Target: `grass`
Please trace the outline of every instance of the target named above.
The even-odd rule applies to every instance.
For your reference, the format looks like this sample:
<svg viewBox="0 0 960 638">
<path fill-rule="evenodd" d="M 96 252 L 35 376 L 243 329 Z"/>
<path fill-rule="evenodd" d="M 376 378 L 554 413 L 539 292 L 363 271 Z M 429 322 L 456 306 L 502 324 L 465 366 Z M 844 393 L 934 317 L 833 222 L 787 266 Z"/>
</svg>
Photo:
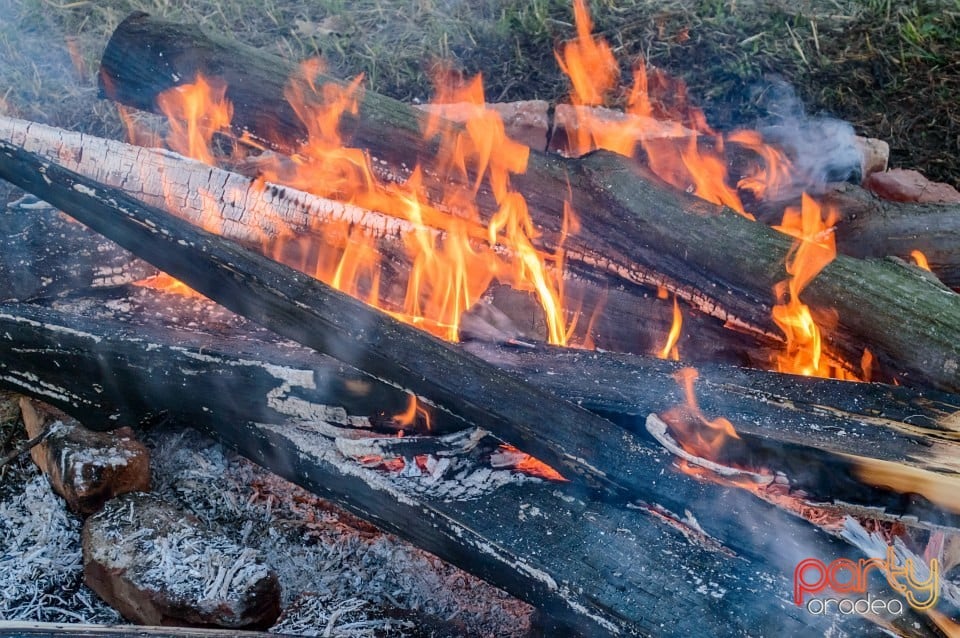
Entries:
<svg viewBox="0 0 960 638">
<path fill-rule="evenodd" d="M 960 0 L 596 0 L 591 4 L 597 29 L 611 42 L 627 70 L 637 56 L 684 79 L 716 128 L 749 125 L 767 116 L 774 105 L 769 88 L 780 78 L 792 85 L 808 112 L 830 114 L 850 121 L 860 134 L 882 138 L 892 145 L 892 165 L 919 169 L 935 179 L 960 185 Z M 334 72 L 345 77 L 363 73 L 370 88 L 406 100 L 426 100 L 436 66 L 446 61 L 469 73 L 483 72 L 490 101 L 536 98 L 562 100 L 568 89 L 553 57 L 553 47 L 573 32 L 570 0 L 316 0 L 307 4 L 285 0 L 77 0 L 0 0 L 0 104 L 0 108 L 34 119 L 101 133 L 117 132 L 112 107 L 95 99 L 92 77 L 101 51 L 114 26 L 131 11 L 139 10 L 199 24 L 295 60 L 321 52 Z M 84 66 L 77 70 L 69 52 L 72 45 Z"/>
</svg>

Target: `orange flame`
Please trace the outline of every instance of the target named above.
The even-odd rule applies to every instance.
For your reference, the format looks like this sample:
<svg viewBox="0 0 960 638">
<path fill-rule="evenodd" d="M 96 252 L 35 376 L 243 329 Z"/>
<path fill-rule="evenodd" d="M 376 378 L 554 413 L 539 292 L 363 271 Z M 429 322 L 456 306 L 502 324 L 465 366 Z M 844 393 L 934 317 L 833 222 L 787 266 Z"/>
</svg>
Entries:
<svg viewBox="0 0 960 638">
<path fill-rule="evenodd" d="M 161 93 L 157 98 L 158 108 L 168 119 L 170 129 L 165 140 L 169 148 L 182 154 L 212 165 L 216 161 L 209 145 L 217 132 L 227 131 L 232 118 L 232 105 L 225 97 L 227 86 L 221 82 L 208 82 L 206 78 L 199 74 L 193 83 L 177 86 Z"/>
<path fill-rule="evenodd" d="M 717 459 L 720 451 L 727 440 L 740 438 L 731 422 L 722 416 L 710 420 L 700 409 L 695 393 L 694 384 L 699 375 L 695 368 L 684 368 L 673 375 L 684 391 L 685 399 L 685 406 L 672 409 L 663 415 L 665 420 L 677 433 L 677 438 L 682 448 L 691 454 L 710 460 Z"/>
<path fill-rule="evenodd" d="M 790 206 L 785 212 L 782 223 L 776 229 L 795 238 L 786 258 L 786 268 L 789 278 L 776 286 L 774 291 L 779 303 L 773 309 L 772 314 L 775 322 L 785 334 L 786 344 L 785 351 L 777 355 L 776 366 L 778 371 L 820 377 L 845 376 L 822 356 L 822 342 L 820 329 L 815 322 L 808 306 L 801 302 L 799 296 L 802 291 L 836 255 L 834 227 L 838 217 L 836 209 L 828 208 L 824 218 L 819 204 L 811 197 L 804 193 L 800 210 Z"/>
<path fill-rule="evenodd" d="M 677 343 L 680 336 L 682 325 L 682 317 L 676 297 L 674 295 L 673 310 L 673 316 L 671 328 L 669 332 L 667 340 L 663 348 L 658 355 L 660 359 L 668 359 L 679 360 L 679 353 L 677 347 Z"/>
<path fill-rule="evenodd" d="M 441 139 L 433 172 L 439 172 L 448 186 L 440 198 L 443 210 L 430 202 L 424 193 L 422 172 L 418 167 L 405 184 L 383 184 L 376 179 L 365 151 L 345 145 L 341 131 L 341 117 L 358 112 L 361 77 L 346 85 L 329 82 L 319 87 L 314 79 L 322 69 L 319 60 L 304 62 L 300 75 L 292 79 L 284 95 L 307 128 L 308 138 L 289 161 L 274 157 L 258 162 L 263 180 L 283 183 L 320 196 L 334 198 L 406 220 L 414 228 L 403 236 L 403 252 L 410 265 L 403 297 L 381 298 L 382 257 L 375 240 L 358 228 L 322 228 L 324 246 L 318 251 L 291 231 L 262 235 L 264 252 L 405 321 L 448 340 L 458 340 L 460 316 L 476 303 L 494 280 L 534 293 L 546 313 L 549 343 L 566 345 L 574 326 L 568 324 L 563 295 L 563 251 L 547 254 L 533 245 L 538 236 L 523 197 L 510 188 L 510 175 L 525 171 L 529 149 L 507 138 L 500 115 L 485 106 L 480 76 L 460 85 L 441 85 L 438 98 L 448 102 L 464 102 L 470 109 L 463 128 L 451 126 L 434 115 L 427 120 L 424 135 Z M 216 159 L 210 147 L 214 134 L 228 129 L 232 108 L 225 98 L 226 87 L 199 76 L 194 83 L 166 91 L 157 100 L 171 124 L 166 143 L 175 150 L 210 164 Z M 498 207 L 486 225 L 481 222 L 476 197 L 484 181 L 490 185 Z M 567 205 L 561 241 L 578 227 L 573 212 Z M 263 224 L 284 227 L 278 219 L 260 219 Z M 208 230 L 220 231 L 216 223 Z"/>
<path fill-rule="evenodd" d="M 416 395 L 410 393 L 408 407 L 401 413 L 393 417 L 396 422 L 404 427 L 409 427 L 415 424 L 418 416 L 422 419 L 428 432 L 431 428 L 430 415 L 426 408 L 419 404 Z"/>
<path fill-rule="evenodd" d="M 633 68 L 634 83 L 628 98 L 627 118 L 617 118 L 595 108 L 603 103 L 617 85 L 620 73 L 618 64 L 608 43 L 603 38 L 591 36 L 592 22 L 584 0 L 576 0 L 574 4 L 577 37 L 563 45 L 556 55 L 560 68 L 570 79 L 572 90 L 570 98 L 575 113 L 576 127 L 568 133 L 575 153 L 579 155 L 598 148 L 629 156 L 633 155 L 639 142 L 646 153 L 648 164 L 653 173 L 671 185 L 693 193 L 705 200 L 727 206 L 752 219 L 745 211 L 736 190 L 728 185 L 722 138 L 709 128 L 701 111 L 689 105 L 685 85 L 655 70 L 653 78 L 664 91 L 671 91 L 670 100 L 674 103 L 669 115 L 672 121 L 656 119 L 649 91 L 650 81 L 645 63 L 641 60 Z M 713 149 L 701 148 L 700 136 L 712 139 Z"/>
<path fill-rule="evenodd" d="M 914 250 L 909 254 L 914 260 L 917 266 L 927 271 L 931 271 L 930 265 L 924 253 L 918 250 Z"/>
</svg>

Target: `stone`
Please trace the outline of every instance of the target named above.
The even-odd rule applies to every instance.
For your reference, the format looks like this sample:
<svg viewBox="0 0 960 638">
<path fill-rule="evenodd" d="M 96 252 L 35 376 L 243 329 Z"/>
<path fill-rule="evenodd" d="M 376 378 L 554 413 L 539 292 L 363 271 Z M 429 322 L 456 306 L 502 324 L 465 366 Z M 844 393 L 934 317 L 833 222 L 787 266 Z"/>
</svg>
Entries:
<svg viewBox="0 0 960 638">
<path fill-rule="evenodd" d="M 935 203 L 960 203 L 960 192 L 948 184 L 933 182 L 916 170 L 892 169 L 885 172 L 872 174 L 864 183 L 865 188 L 873 192 L 884 199 L 902 202 Z"/>
<path fill-rule="evenodd" d="M 861 170 L 861 179 L 865 180 L 871 175 L 875 173 L 881 173 L 887 170 L 890 150 L 888 143 L 879 139 L 856 136 L 853 141 L 862 155 Z"/>
<path fill-rule="evenodd" d="M 85 583 L 129 621 L 149 625 L 214 626 L 236 629 L 270 627 L 279 616 L 281 593 L 277 575 L 264 563 L 259 552 L 241 545 L 206 527 L 197 519 L 152 494 L 133 492 L 109 501 L 101 511 L 86 520 L 82 533 L 82 542 Z"/>
<path fill-rule="evenodd" d="M 149 450 L 136 439 L 131 429 L 124 426 L 112 432 L 97 432 L 89 430 L 73 418 L 50 406 L 21 397 L 19 406 L 29 437 L 37 437 L 49 424 L 51 432 L 44 441 L 31 450 L 32 459 L 46 476 L 53 490 L 66 501 L 68 508 L 75 513 L 85 515 L 98 511 L 107 500 L 125 492 L 149 490 L 150 484 Z"/>
</svg>

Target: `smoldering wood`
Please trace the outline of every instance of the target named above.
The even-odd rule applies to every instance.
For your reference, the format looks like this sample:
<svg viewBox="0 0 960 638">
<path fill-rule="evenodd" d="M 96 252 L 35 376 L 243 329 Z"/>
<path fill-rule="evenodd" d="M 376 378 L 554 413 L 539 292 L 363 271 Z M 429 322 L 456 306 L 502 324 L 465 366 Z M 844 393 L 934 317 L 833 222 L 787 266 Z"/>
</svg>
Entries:
<svg viewBox="0 0 960 638">
<path fill-rule="evenodd" d="M 667 186 L 641 168 L 602 151 L 573 161 L 532 152 L 526 173 L 512 177 L 512 184 L 526 197 L 546 249 L 556 249 L 561 237 L 564 201 L 570 192 L 573 208 L 583 217 L 581 232 L 565 241 L 567 262 L 579 261 L 633 283 L 666 286 L 701 311 L 724 321 L 770 335 L 778 334 L 770 316 L 773 286 L 787 277 L 783 266 L 792 238 Z M 898 264 L 839 256 L 807 287 L 802 296 L 822 325 L 834 325 L 826 331 L 829 346 L 850 361 L 857 361 L 868 347 L 880 365 L 897 374 L 901 382 L 960 391 L 960 298 L 947 294 L 933 282 Z M 303 139 L 304 129 L 283 97 L 283 86 L 296 69 L 289 62 L 230 40 L 208 36 L 195 26 L 173 24 L 135 13 L 116 29 L 101 60 L 100 81 L 103 95 L 144 110 L 156 110 L 156 95 L 181 83 L 191 82 L 198 72 L 224 79 L 234 110 L 235 126 L 271 139 L 289 153 Z M 421 139 L 423 115 L 397 101 L 366 91 L 357 114 L 346 117 L 343 127 L 351 143 L 393 167 L 430 163 L 437 141 Z M 490 212 L 492 199 L 488 197 L 480 205 Z M 335 80 L 320 77 L 319 84 Z"/>
<path fill-rule="evenodd" d="M 697 366 L 699 377 L 695 385 L 697 402 L 708 417 L 723 416 L 732 422 L 742 440 L 729 442 L 720 452 L 719 460 L 730 465 L 784 472 L 792 488 L 806 491 L 814 501 L 861 505 L 893 519 L 915 517 L 928 525 L 960 526 L 960 462 L 960 396 L 932 391 L 919 392 L 903 387 L 809 378 L 710 364 Z M 673 375 L 688 364 L 628 355 L 567 350 L 562 348 L 514 349 L 473 342 L 464 346 L 481 358 L 520 375 L 529 382 L 599 414 L 632 431 L 642 432 L 649 413 L 664 413 L 686 401 L 684 391 Z M 918 486 L 916 493 L 901 493 L 865 483 L 859 468 L 873 460 L 918 469 L 918 475 L 942 487 L 927 494 L 947 495 L 933 503 Z"/>
<path fill-rule="evenodd" d="M 12 118 L 0 117 L 0 137 L 105 185 L 115 187 L 148 204 L 153 205 L 260 252 L 279 258 L 285 241 L 292 247 L 283 262 L 306 267 L 312 262 L 302 256 L 303 252 L 339 251 L 350 235 L 360 232 L 377 245 L 383 267 L 381 288 L 387 305 L 402 309 L 405 275 L 411 266 L 403 248 L 403 236 L 415 228 L 405 220 L 213 167 L 166 150 L 141 147 Z M 155 270 L 94 233 L 70 233 L 69 222 L 60 216 L 38 213 L 34 221 L 31 208 L 16 207 L 13 215 L 0 220 L 0 225 L 25 237 L 24 245 L 14 245 L 0 260 L 0 272 L 23 284 L 14 287 L 15 296 L 62 294 L 87 285 L 97 275 L 107 283 L 125 283 L 151 275 Z M 655 353 L 663 347 L 672 322 L 672 301 L 657 299 L 653 289 L 616 280 L 604 272 L 575 263 L 564 272 L 564 289 L 571 310 L 567 321 L 577 321 L 573 337 L 579 344 L 592 340 L 599 348 L 638 353 Z M 687 361 L 720 361 L 737 364 L 761 364 L 773 359 L 780 342 L 725 329 L 722 323 L 682 303 L 685 326 L 679 347 Z M 499 305 L 530 338 L 544 338 L 546 331 L 543 313 L 534 305 L 522 303 L 529 295 L 498 294 Z M 76 276 L 64 276 L 66 269 Z M 63 259 L 73 253 L 76 259 Z"/>
<path fill-rule="evenodd" d="M 204 430 L 262 465 L 542 609 L 550 631 L 584 635 L 688 635 L 697 630 L 725 636 L 790 631 L 792 635 L 820 635 L 832 621 L 858 632 L 842 619 L 812 617 L 790 602 L 791 573 L 799 557 L 858 558 L 853 548 L 737 489 L 693 480 L 672 466 L 673 457 L 651 441 L 637 441 L 639 461 L 632 470 L 656 490 L 630 506 L 586 499 L 572 485 L 524 480 L 485 491 L 462 485 L 466 501 L 440 483 L 417 489 L 397 476 L 362 467 L 340 452 L 343 443 L 370 437 L 370 414 L 384 398 L 403 399 L 398 389 L 370 379 L 339 362 L 287 342 L 243 337 L 244 333 L 197 331 L 153 325 L 147 318 L 156 314 L 135 309 L 123 320 L 105 317 L 102 303 L 79 304 L 95 314 L 89 317 L 26 304 L 0 306 L 0 384 L 56 404 L 92 425 L 128 423 L 154 413 Z M 926 635 L 924 620 L 910 617 L 918 628 L 905 627 L 906 635 Z"/>
</svg>

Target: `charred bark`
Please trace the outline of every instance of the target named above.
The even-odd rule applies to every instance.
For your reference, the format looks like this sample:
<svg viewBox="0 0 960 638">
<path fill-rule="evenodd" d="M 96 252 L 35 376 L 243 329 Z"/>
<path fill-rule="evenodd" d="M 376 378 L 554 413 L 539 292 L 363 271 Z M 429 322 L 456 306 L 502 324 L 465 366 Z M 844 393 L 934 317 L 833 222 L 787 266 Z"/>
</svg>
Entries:
<svg viewBox="0 0 960 638">
<path fill-rule="evenodd" d="M 726 465 L 784 473 L 792 489 L 804 490 L 816 502 L 859 505 L 883 510 L 890 518 L 915 517 L 928 524 L 960 526 L 960 441 L 956 424 L 960 414 L 960 396 L 931 392 L 920 393 L 903 387 L 817 379 L 716 365 L 698 366 L 699 378 L 695 386 L 697 402 L 708 417 L 724 416 L 734 424 L 740 439 L 727 441 L 716 460 Z M 467 348 L 483 359 L 522 376 L 528 382 L 601 415 L 635 433 L 644 433 L 648 414 L 663 414 L 687 402 L 682 385 L 672 377 L 687 364 L 613 353 L 597 353 L 543 347 L 537 350 L 512 349 L 485 344 L 466 344 Z M 891 464 L 903 469 L 904 481 L 886 483 L 869 477 Z"/>
<path fill-rule="evenodd" d="M 553 634 L 685 636 L 707 630 L 712 635 L 822 635 L 831 620 L 811 616 L 790 601 L 791 575 L 798 557 L 859 558 L 852 548 L 738 489 L 696 480 L 676 470 L 672 456 L 649 439 L 636 441 L 634 474 L 653 490 L 630 507 L 586 499 L 569 484 L 514 479 L 488 488 L 462 471 L 423 482 L 363 466 L 351 452 L 358 442 L 378 451 L 393 450 L 394 436 L 377 439 L 371 429 L 373 411 L 404 399 L 401 391 L 309 350 L 244 330 L 194 331 L 154 325 L 144 319 L 161 313 L 137 311 L 122 320 L 106 316 L 100 305 L 78 302 L 77 307 L 99 309 L 91 318 L 24 304 L 0 306 L 0 385 L 49 401 L 83 419 L 89 427 L 112 427 L 155 414 L 201 428 L 258 463 L 543 609 Z M 448 457 L 457 438 L 418 438 L 416 452 Z M 928 629 L 908 612 L 903 619 L 905 635 L 925 635 Z M 619 438 L 597 442 L 623 450 Z"/>
<path fill-rule="evenodd" d="M 555 249 L 560 239 L 564 198 L 572 191 L 572 206 L 582 217 L 582 232 L 566 241 L 567 259 L 604 269 L 627 282 L 667 286 L 700 310 L 733 324 L 776 335 L 770 316 L 773 286 L 787 277 L 783 263 L 792 239 L 667 186 L 621 159 L 601 152 L 573 162 L 532 152 L 526 173 L 513 178 L 513 185 L 526 196 L 546 247 Z M 864 261 L 840 256 L 802 294 L 823 325 L 836 325 L 826 333 L 832 348 L 852 361 L 858 361 L 865 347 L 904 382 L 960 391 L 960 299 L 901 265 L 878 261 Z M 289 151 L 305 133 L 283 96 L 284 75 L 293 65 L 235 42 L 207 36 L 195 27 L 171 24 L 137 13 L 118 26 L 103 56 L 100 75 L 103 94 L 124 103 L 155 111 L 157 94 L 182 82 L 191 81 L 198 72 L 222 78 L 228 84 L 227 97 L 234 103 L 235 125 L 270 138 Z M 421 114 L 395 101 L 367 91 L 357 115 L 346 118 L 345 127 L 355 145 L 396 166 L 425 162 L 428 166 L 437 142 L 421 139 Z"/>
</svg>

